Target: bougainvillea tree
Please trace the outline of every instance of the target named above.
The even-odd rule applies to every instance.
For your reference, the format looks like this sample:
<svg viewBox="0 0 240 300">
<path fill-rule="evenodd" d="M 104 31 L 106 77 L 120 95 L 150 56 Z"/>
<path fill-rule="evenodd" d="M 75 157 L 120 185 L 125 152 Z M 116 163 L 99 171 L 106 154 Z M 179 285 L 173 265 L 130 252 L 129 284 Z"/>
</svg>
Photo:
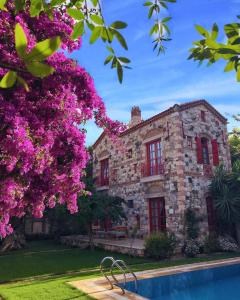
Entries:
<svg viewBox="0 0 240 300">
<path fill-rule="evenodd" d="M 84 183 L 80 180 L 88 158 L 88 154 L 85 147 L 85 131 L 81 127 L 86 121 L 94 117 L 97 125 L 105 129 L 112 135 L 116 135 L 123 128 L 120 123 L 112 121 L 107 117 L 103 100 L 97 95 L 92 78 L 88 73 L 74 61 L 69 59 L 61 50 L 50 55 L 49 48 L 43 49 L 35 56 L 37 50 L 36 46 L 38 42 L 51 38 L 50 43 L 56 38 L 60 41 L 62 49 L 69 52 L 80 48 L 81 38 L 73 41 L 70 37 L 73 31 L 74 20 L 63 10 L 53 10 L 50 18 L 44 11 L 38 17 L 30 17 L 28 2 L 25 9 L 17 13 L 13 1 L 6 1 L 5 9 L 0 11 L 0 77 L 4 88 L 0 88 L 0 236 L 4 237 L 12 232 L 11 217 L 23 217 L 27 212 L 36 217 L 41 217 L 46 207 L 54 207 L 56 203 L 66 204 L 71 214 L 77 211 L 77 198 L 79 194 L 84 193 Z M 33 58 L 26 63 L 29 58 L 28 53 Z M 41 58 L 45 63 L 37 61 Z"/>
</svg>

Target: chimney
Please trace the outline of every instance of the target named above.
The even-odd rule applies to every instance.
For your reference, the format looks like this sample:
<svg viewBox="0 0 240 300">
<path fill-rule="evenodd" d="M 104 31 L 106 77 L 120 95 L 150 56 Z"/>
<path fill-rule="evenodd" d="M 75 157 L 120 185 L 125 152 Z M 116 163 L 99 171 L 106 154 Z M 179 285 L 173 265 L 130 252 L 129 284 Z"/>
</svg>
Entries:
<svg viewBox="0 0 240 300">
<path fill-rule="evenodd" d="M 130 127 L 134 126 L 138 124 L 142 121 L 141 116 L 141 111 L 139 107 L 137 106 L 133 106 L 131 110 L 131 116 Z"/>
</svg>

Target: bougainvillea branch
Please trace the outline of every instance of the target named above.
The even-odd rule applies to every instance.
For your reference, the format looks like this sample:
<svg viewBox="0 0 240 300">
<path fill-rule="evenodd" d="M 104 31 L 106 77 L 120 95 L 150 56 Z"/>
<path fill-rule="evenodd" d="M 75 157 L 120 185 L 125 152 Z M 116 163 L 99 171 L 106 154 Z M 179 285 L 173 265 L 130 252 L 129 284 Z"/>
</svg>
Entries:
<svg viewBox="0 0 240 300">
<path fill-rule="evenodd" d="M 91 118 L 95 118 L 95 122 L 113 137 L 123 129 L 122 123 L 112 121 L 107 117 L 104 103 L 95 90 L 93 80 L 86 71 L 59 51 L 45 57 L 43 62 L 55 70 L 48 77 L 38 76 L 26 67 L 26 56 L 35 54 L 38 43 L 58 36 L 61 40 L 61 48 L 70 52 L 81 47 L 81 38 L 71 40 L 75 21 L 63 10 L 52 10 L 51 19 L 47 13 L 43 12 L 37 17 L 30 17 L 30 3 L 26 2 L 26 10 L 16 13 L 14 1 L 7 1 L 4 6 L 6 9 L 0 11 L 0 55 L 1 59 L 0 78 L 4 77 L 9 71 L 11 66 L 25 70 L 20 77 L 28 84 L 28 90 L 19 82 L 15 81 L 12 87 L 0 88 L 0 228 L 0 236 L 4 237 L 12 232 L 11 217 L 22 217 L 27 213 L 31 214 L 36 217 L 42 217 L 46 207 L 54 207 L 56 203 L 66 204 L 71 213 L 77 212 L 77 197 L 85 192 L 81 177 L 88 158 L 88 153 L 85 147 L 85 130 L 81 129 L 81 125 Z M 27 43 L 25 49 L 26 55 L 16 50 L 16 41 L 14 35 L 16 25 L 22 27 Z"/>
</svg>

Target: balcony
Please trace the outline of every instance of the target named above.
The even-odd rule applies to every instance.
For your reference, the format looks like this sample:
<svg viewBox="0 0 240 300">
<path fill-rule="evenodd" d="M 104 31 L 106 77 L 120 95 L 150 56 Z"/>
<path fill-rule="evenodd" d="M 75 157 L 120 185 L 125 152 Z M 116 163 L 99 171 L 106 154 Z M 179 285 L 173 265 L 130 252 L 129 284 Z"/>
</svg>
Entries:
<svg viewBox="0 0 240 300">
<path fill-rule="evenodd" d="M 203 164 L 203 175 L 207 177 L 212 177 L 213 175 L 213 170 L 211 165 Z"/>
<path fill-rule="evenodd" d="M 150 166 L 149 164 L 145 163 L 143 163 L 141 167 L 141 176 L 142 174 L 141 182 L 148 182 L 152 181 L 159 180 L 163 179 L 163 175 L 165 174 L 164 164 L 162 163 L 157 164 L 154 166 Z"/>
</svg>

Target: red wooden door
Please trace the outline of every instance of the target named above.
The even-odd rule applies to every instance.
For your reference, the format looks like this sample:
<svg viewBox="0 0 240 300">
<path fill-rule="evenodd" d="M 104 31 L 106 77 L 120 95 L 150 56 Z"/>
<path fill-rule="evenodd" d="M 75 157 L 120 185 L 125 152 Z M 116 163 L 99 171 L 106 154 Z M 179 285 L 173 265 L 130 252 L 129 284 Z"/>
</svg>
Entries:
<svg viewBox="0 0 240 300">
<path fill-rule="evenodd" d="M 165 206 L 165 202 L 164 198 L 151 198 L 153 199 L 149 199 L 149 216 L 150 226 L 150 230 L 151 234 L 153 232 L 164 231 L 166 228 L 166 219 Z"/>
</svg>

